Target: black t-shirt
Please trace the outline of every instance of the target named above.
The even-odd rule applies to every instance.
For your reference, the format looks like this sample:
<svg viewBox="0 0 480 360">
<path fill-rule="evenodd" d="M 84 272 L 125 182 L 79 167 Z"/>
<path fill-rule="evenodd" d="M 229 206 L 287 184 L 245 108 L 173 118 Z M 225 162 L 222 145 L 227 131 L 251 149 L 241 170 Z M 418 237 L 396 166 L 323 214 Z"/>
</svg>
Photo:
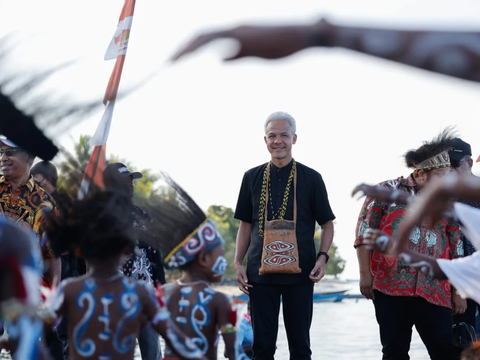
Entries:
<svg viewBox="0 0 480 360">
<path fill-rule="evenodd" d="M 309 274 L 315 265 L 316 259 L 314 236 L 316 222 L 322 225 L 335 218 L 330 206 L 325 185 L 321 176 L 318 172 L 306 166 L 296 162 L 297 182 L 297 215 L 296 234 L 299 253 L 299 264 L 302 272 L 298 274 L 271 274 L 259 275 L 263 245 L 263 238 L 259 234 L 259 208 L 264 172 L 268 163 L 251 169 L 244 174 L 235 213 L 235 219 L 252 224 L 251 242 L 248 251 L 247 275 L 250 282 L 273 284 L 298 284 L 310 281 Z M 293 159 L 288 165 L 282 168 L 278 168 L 272 164 L 270 171 L 271 197 L 268 204 L 268 220 L 272 219 L 272 207 L 276 213 L 283 202 L 284 194 L 293 163 Z M 293 181 L 292 183 L 286 212 L 284 220 L 293 220 Z"/>
<path fill-rule="evenodd" d="M 462 256 L 469 256 L 473 254 L 476 250 L 474 246 L 462 232 L 462 236 L 464 251 L 464 255 Z M 462 201 L 462 203 L 475 208 L 480 209 L 480 203 L 475 201 Z"/>
<path fill-rule="evenodd" d="M 73 251 L 69 251 L 65 254 L 61 255 L 61 280 L 72 277 L 77 277 L 86 274 L 86 265 L 85 260 L 74 255 Z M 55 189 L 50 195 L 54 198 L 58 211 L 63 211 L 63 209 L 71 204 L 72 200 L 68 195 L 59 192 Z"/>
</svg>

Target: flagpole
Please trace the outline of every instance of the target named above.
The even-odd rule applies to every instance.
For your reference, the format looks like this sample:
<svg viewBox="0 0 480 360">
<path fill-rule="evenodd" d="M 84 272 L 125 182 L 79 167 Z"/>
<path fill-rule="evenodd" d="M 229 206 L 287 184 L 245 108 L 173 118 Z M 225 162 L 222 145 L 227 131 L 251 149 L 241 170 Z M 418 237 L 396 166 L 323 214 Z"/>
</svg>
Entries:
<svg viewBox="0 0 480 360">
<path fill-rule="evenodd" d="M 125 0 L 119 19 L 118 25 L 103 59 L 107 60 L 116 59 L 105 93 L 103 101 L 105 106 L 105 110 L 100 122 L 95 133 L 90 142 L 90 146 L 94 146 L 91 156 L 86 168 L 79 191 L 78 197 L 82 198 L 86 195 L 91 184 L 96 186 L 103 187 L 103 172 L 105 168 L 106 160 L 106 144 L 108 139 L 113 113 L 127 51 L 136 0 Z"/>
</svg>

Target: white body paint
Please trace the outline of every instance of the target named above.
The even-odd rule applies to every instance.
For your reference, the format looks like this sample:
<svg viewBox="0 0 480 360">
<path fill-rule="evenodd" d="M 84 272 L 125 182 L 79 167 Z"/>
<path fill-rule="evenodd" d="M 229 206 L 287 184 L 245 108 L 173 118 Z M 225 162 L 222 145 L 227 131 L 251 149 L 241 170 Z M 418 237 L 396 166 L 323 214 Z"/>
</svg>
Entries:
<svg viewBox="0 0 480 360">
<path fill-rule="evenodd" d="M 101 302 L 103 306 L 103 314 L 98 317 L 99 321 L 104 323 L 104 330 L 99 334 L 99 338 L 104 341 L 109 340 L 112 333 L 112 330 L 109 328 L 110 322 L 109 306 L 114 300 L 113 295 L 108 294 L 110 295 L 102 296 L 101 301 Z"/>
</svg>

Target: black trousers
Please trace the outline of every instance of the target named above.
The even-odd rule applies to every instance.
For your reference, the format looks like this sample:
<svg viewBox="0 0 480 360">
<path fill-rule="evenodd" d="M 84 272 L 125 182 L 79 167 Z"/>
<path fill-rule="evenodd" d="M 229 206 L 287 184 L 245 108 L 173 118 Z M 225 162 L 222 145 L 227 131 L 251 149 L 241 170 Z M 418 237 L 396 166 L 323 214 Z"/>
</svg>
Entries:
<svg viewBox="0 0 480 360">
<path fill-rule="evenodd" d="M 282 298 L 283 314 L 284 322 L 289 346 L 290 360 L 311 360 L 310 337 L 310 329 L 313 311 L 313 283 L 309 282 L 298 285 L 271 285 L 256 283 L 252 283 L 253 287 L 249 289 L 254 342 L 253 343 L 253 360 L 273 360 L 276 349 L 276 345 L 278 330 L 278 322 L 280 306 L 280 298 Z"/>
<path fill-rule="evenodd" d="M 455 348 L 452 342 L 452 313 L 451 309 L 431 304 L 422 298 L 416 297 L 388 296 L 376 290 L 374 303 L 377 321 L 379 325 L 383 356 L 382 360 L 406 360 L 410 359 L 408 354 L 410 347 L 412 332 L 412 327 L 415 326 L 432 360 L 459 360 L 459 349 Z"/>
<path fill-rule="evenodd" d="M 53 360 L 63 360 L 65 359 L 64 354 L 64 350 L 65 346 L 64 342 L 60 339 L 59 335 L 56 330 L 50 329 L 45 332 L 45 342 L 48 349 Z"/>
</svg>

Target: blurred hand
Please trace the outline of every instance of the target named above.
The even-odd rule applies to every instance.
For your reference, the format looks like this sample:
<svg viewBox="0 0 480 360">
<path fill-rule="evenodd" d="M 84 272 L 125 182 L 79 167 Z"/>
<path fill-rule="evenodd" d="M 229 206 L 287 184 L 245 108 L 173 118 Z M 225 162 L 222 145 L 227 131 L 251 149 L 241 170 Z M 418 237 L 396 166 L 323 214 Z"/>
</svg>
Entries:
<svg viewBox="0 0 480 360">
<path fill-rule="evenodd" d="M 239 287 L 239 288 L 244 294 L 249 295 L 249 293 L 248 289 L 252 287 L 252 285 L 248 284 L 248 280 L 245 269 L 242 265 L 237 265 L 236 263 L 235 267 L 235 271 L 237 279 L 237 283 Z"/>
<path fill-rule="evenodd" d="M 325 274 L 326 260 L 325 256 L 320 256 L 316 262 L 315 266 L 312 270 L 309 276 L 310 280 L 315 283 L 317 283 L 323 278 Z"/>
<path fill-rule="evenodd" d="M 461 314 L 465 313 L 465 312 L 467 308 L 467 304 L 466 299 L 460 298 L 462 297 L 458 294 L 456 292 L 453 288 L 452 290 L 452 311 L 454 315 Z"/>
<path fill-rule="evenodd" d="M 382 231 L 375 229 L 366 229 L 364 236 L 364 240 L 363 244 L 367 247 L 368 250 L 372 250 L 381 253 L 389 255 L 392 254 L 395 246 L 395 241 L 387 234 Z"/>
<path fill-rule="evenodd" d="M 238 41 L 240 46 L 239 50 L 236 54 L 229 58 L 225 58 L 226 61 L 239 59 L 245 57 L 253 56 L 268 59 L 274 59 L 286 57 L 310 46 L 310 42 L 311 26 L 301 25 L 303 26 L 241 26 L 226 30 L 207 33 L 203 33 L 195 38 L 177 52 L 170 60 L 175 61 L 186 55 L 215 40 L 227 38 L 233 39 Z"/>
<path fill-rule="evenodd" d="M 360 193 L 359 199 L 364 196 L 372 198 L 384 202 L 394 202 L 400 204 L 407 204 L 410 199 L 409 195 L 403 191 L 396 189 L 391 189 L 385 186 L 374 185 L 360 184 L 352 190 L 352 197 Z"/>
<path fill-rule="evenodd" d="M 367 273 L 361 273 L 360 276 L 360 284 L 359 282 L 360 287 L 360 291 L 363 296 L 367 299 L 369 299 L 373 300 L 375 297 L 373 289 L 373 278 L 372 274 L 369 272 Z"/>
</svg>

